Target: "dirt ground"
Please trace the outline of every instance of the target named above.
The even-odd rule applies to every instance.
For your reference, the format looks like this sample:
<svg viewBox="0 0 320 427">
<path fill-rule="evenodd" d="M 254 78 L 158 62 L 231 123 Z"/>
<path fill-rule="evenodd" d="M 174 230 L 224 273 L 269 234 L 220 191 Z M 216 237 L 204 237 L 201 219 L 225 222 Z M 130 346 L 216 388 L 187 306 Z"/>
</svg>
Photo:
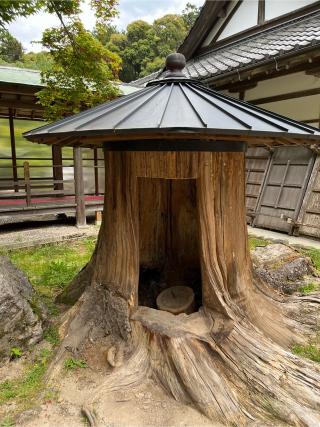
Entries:
<svg viewBox="0 0 320 427">
<path fill-rule="evenodd" d="M 177 427 L 198 426 L 218 426 L 190 406 L 180 404 L 171 398 L 159 387 L 154 384 L 151 380 L 146 378 L 145 384 L 136 388 L 132 388 L 105 394 L 103 400 L 99 399 L 93 406 L 93 412 L 99 414 L 97 425 L 108 427 L 122 427 L 173 426 Z M 74 372 L 69 372 L 59 385 L 59 393 L 56 401 L 48 401 L 40 406 L 35 410 L 28 412 L 20 418 L 19 423 L 20 427 L 81 427 L 87 424 L 85 418 L 81 413 L 82 406 L 90 399 L 101 383 L 103 376 L 93 372 L 89 369 L 84 369 Z"/>
</svg>

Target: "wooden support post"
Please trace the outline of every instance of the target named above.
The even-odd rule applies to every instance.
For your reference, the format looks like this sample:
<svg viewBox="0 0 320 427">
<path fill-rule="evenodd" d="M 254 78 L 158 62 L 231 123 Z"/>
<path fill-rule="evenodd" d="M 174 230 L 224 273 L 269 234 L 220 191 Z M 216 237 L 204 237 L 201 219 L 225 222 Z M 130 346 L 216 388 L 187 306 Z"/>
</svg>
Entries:
<svg viewBox="0 0 320 427">
<path fill-rule="evenodd" d="M 62 162 L 63 164 L 62 153 L 62 148 L 59 146 L 52 146 L 52 159 L 53 177 L 54 181 L 63 181 L 63 169 Z M 59 190 L 59 191 L 63 190 L 63 182 L 57 182 L 59 183 L 54 182 L 54 190 Z M 61 194 L 59 194 L 59 196 L 64 196 Z"/>
<path fill-rule="evenodd" d="M 82 159 L 82 151 L 81 147 L 76 147 L 73 149 L 74 163 L 74 180 L 75 190 L 76 212 L 76 223 L 77 227 L 85 227 L 86 225 L 85 199 L 84 194 L 83 166 Z"/>
<path fill-rule="evenodd" d="M 99 182 L 98 165 L 98 149 L 96 148 L 93 149 L 94 153 L 94 173 L 95 191 L 95 195 L 99 195 Z"/>
<path fill-rule="evenodd" d="M 12 109 L 9 109 L 9 122 L 10 134 L 11 150 L 12 166 L 14 185 L 14 191 L 17 192 L 19 191 L 18 178 L 17 167 L 16 150 L 15 141 L 14 122 Z"/>
<path fill-rule="evenodd" d="M 102 222 L 102 211 L 96 211 L 95 214 L 95 225 L 100 226 Z"/>
<path fill-rule="evenodd" d="M 26 194 L 26 203 L 28 207 L 31 206 L 31 188 L 30 175 L 30 171 L 29 162 L 26 161 L 23 163 L 24 173 L 25 188 Z"/>
<path fill-rule="evenodd" d="M 258 7 L 258 25 L 260 25 L 264 23 L 265 21 L 265 0 L 259 0 Z"/>
<path fill-rule="evenodd" d="M 98 164 L 98 149 L 96 148 L 93 149 L 94 157 L 94 175 L 95 191 L 95 195 L 99 195 L 99 183 Z M 102 215 L 101 211 L 96 211 L 95 214 L 95 224 L 97 225 L 101 225 L 102 219 Z"/>
</svg>

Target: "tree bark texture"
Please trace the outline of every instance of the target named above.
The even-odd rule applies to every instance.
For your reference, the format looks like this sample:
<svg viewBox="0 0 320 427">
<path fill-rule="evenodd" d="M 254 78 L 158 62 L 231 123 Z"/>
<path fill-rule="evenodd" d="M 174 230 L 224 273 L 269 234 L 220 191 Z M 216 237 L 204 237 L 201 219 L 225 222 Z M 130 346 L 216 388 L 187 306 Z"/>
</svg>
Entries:
<svg viewBox="0 0 320 427">
<path fill-rule="evenodd" d="M 105 151 L 106 184 L 104 216 L 95 253 L 90 265 L 91 282 L 73 309 L 72 315 L 64 325 L 67 332 L 63 346 L 80 352 L 88 338 L 99 345 L 105 339 L 122 354 L 124 362 L 116 367 L 96 396 L 107 390 L 124 387 L 143 380 L 144 375 L 149 374 L 166 389 L 175 399 L 192 404 L 214 421 L 228 425 L 241 426 L 253 421 L 266 420 L 301 426 L 320 426 L 320 369 L 313 363 L 292 355 L 288 350 L 294 342 L 303 342 L 303 329 L 292 314 L 302 302 L 285 300 L 254 277 L 248 248 L 245 212 L 245 161 L 243 153 L 121 152 Z M 199 271 L 202 306 L 195 314 L 177 316 L 148 307 L 141 307 L 138 300 L 139 278 L 142 267 L 161 271 L 163 279 L 172 286 L 187 283 Z M 311 303 L 315 313 L 319 302 L 316 297 Z"/>
</svg>

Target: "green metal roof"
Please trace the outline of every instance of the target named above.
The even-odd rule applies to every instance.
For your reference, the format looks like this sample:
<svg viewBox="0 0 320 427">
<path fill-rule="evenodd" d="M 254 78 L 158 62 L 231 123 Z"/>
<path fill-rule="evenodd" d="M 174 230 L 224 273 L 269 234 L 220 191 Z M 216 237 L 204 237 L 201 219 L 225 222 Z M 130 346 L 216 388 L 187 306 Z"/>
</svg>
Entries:
<svg viewBox="0 0 320 427">
<path fill-rule="evenodd" d="M 33 86 L 44 86 L 41 82 L 41 76 L 39 70 L 35 70 L 24 68 L 13 67 L 5 66 L 0 66 L 0 83 L 4 82 L 5 83 L 12 83 L 28 85 Z M 127 84 L 117 83 L 121 91 L 125 95 L 130 94 L 140 89 Z"/>
<path fill-rule="evenodd" d="M 41 81 L 40 70 L 34 70 L 23 68 L 12 67 L 4 66 L 0 66 L 0 82 L 15 83 L 27 85 L 38 86 L 42 86 Z"/>
</svg>

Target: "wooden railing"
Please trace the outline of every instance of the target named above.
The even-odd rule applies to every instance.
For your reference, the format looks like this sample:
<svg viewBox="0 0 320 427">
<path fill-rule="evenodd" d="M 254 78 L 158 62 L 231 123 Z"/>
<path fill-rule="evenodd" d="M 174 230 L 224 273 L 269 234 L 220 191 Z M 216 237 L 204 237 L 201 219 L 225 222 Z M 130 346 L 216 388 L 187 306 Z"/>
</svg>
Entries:
<svg viewBox="0 0 320 427">
<path fill-rule="evenodd" d="M 53 159 L 49 157 L 44 158 L 30 157 L 17 157 L 15 165 L 2 164 L 11 162 L 11 158 L 5 157 L 0 157 L 0 215 L 15 215 L 27 213 L 76 212 L 78 226 L 86 225 L 86 211 L 101 211 L 103 203 L 103 186 L 99 182 L 99 172 L 104 166 L 99 164 L 100 160 L 95 149 L 92 157 L 82 159 L 82 152 L 80 148 L 74 148 L 74 157 L 67 157 L 61 158 L 61 164 L 53 164 Z M 84 180 L 84 173 L 89 169 L 93 170 L 93 177 L 89 181 L 91 189 L 86 188 Z M 73 168 L 73 178 L 64 179 L 63 172 L 67 168 Z M 39 168 L 54 172 L 48 176 L 38 176 Z M 13 178 L 1 177 L 1 170 L 6 170 L 6 175 L 10 174 Z M 55 179 L 53 175 L 61 175 L 62 179 Z M 54 173 L 55 169 L 60 170 L 60 174 Z"/>
</svg>

